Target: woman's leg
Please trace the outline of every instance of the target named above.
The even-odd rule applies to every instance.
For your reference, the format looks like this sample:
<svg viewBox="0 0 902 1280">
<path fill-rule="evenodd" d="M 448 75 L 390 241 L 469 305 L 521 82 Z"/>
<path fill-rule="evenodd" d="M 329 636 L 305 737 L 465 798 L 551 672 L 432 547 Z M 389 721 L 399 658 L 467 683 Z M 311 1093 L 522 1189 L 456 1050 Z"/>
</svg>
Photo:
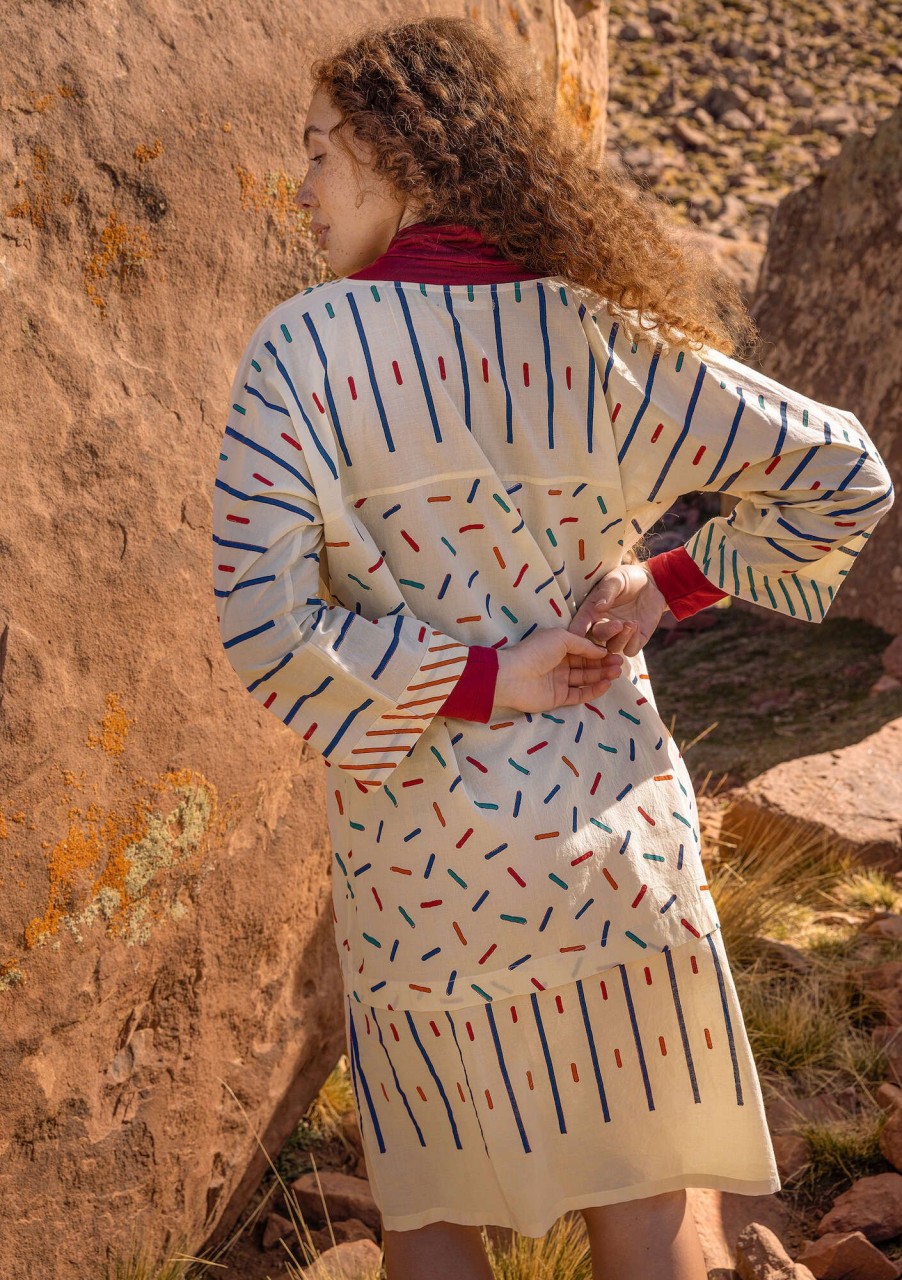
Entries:
<svg viewBox="0 0 902 1280">
<path fill-rule="evenodd" d="M 604 1206 L 595 1206 L 582 1210 L 588 1232 L 592 1256 L 593 1280 L 617 1280 L 628 1277 L 640 1277 L 644 1280 L 707 1280 L 707 1266 L 684 1188 L 657 1195 Z"/>
<path fill-rule="evenodd" d="M 389 1280 L 492 1280 L 492 1273 L 479 1227 L 445 1222 L 437 1222 L 410 1231 L 397 1231 L 387 1230 L 383 1231 L 385 1271 Z"/>
</svg>

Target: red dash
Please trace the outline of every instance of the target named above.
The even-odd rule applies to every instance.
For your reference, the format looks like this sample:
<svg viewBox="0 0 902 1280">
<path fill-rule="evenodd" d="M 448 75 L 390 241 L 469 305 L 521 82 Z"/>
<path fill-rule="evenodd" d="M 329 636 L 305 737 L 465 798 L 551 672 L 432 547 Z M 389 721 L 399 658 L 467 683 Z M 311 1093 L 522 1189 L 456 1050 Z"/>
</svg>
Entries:
<svg viewBox="0 0 902 1280">
<path fill-rule="evenodd" d="M 383 1094 L 386 1100 L 389 1101 L 389 1096 L 387 1093 L 384 1082 L 380 1082 Z"/>
<path fill-rule="evenodd" d="M 397 360 L 393 360 L 392 365 L 397 384 L 403 386 L 403 382 Z"/>
<path fill-rule="evenodd" d="M 697 974 L 699 972 L 697 958 L 694 953 L 690 957 L 691 966 L 693 973 Z"/>
<path fill-rule="evenodd" d="M 395 1040 L 399 1042 L 400 1038 L 396 1028 L 394 1024 L 390 1023 L 390 1027 Z"/>
<path fill-rule="evenodd" d="M 461 838 L 456 844 L 455 847 L 459 849 L 473 833 L 473 828 L 469 828 Z"/>
<path fill-rule="evenodd" d="M 594 850 L 589 850 L 571 861 L 571 866 L 575 866 L 593 856 L 594 856 Z"/>
<path fill-rule="evenodd" d="M 586 949 L 585 944 L 576 944 L 560 948 L 560 952 L 563 953 L 574 951 L 581 951 Z"/>
<path fill-rule="evenodd" d="M 561 995 L 557 995 L 555 998 L 556 1005 L 559 1013 L 564 1013 L 562 999 Z"/>
<path fill-rule="evenodd" d="M 608 995 L 606 987 L 606 984 L 604 980 L 600 980 L 600 987 L 603 999 L 606 1000 L 608 999 Z"/>
<path fill-rule="evenodd" d="M 218 569 L 223 572 L 235 572 L 235 566 L 227 565 L 223 564 L 218 566 Z"/>
<path fill-rule="evenodd" d="M 407 787 L 415 785 L 419 785 L 424 783 L 424 778 L 414 778 L 406 780 L 402 783 L 402 787 Z"/>
<path fill-rule="evenodd" d="M 596 790 L 602 775 L 601 775 L 601 771 L 597 772 L 591 788 L 590 789 L 590 794 L 594 796 Z"/>
<path fill-rule="evenodd" d="M 518 1019 L 518 1015 L 517 1012 L 516 1007 L 512 1005 L 510 1010 L 513 1022 L 516 1023 Z"/>
<path fill-rule="evenodd" d="M 559 617 L 563 616 L 561 612 L 560 608 L 553 597 L 549 599 L 549 603 Z"/>
<path fill-rule="evenodd" d="M 706 450 L 706 446 L 702 445 L 694 455 L 692 465 L 698 465 L 704 454 Z"/>
<path fill-rule="evenodd" d="M 689 922 L 681 917 L 681 924 L 685 927 L 696 937 L 701 937 L 700 932 Z"/>
<path fill-rule="evenodd" d="M 470 1041 L 475 1041 L 474 1033 L 471 1024 L 468 1022 L 465 1023 L 466 1028 Z"/>
<path fill-rule="evenodd" d="M 312 397 L 315 403 L 321 414 L 325 414 L 325 409 L 322 404 L 315 392 L 313 392 Z"/>
<path fill-rule="evenodd" d="M 622 1068 L 623 1065 L 621 1055 L 619 1048 L 615 1048 L 614 1053 L 615 1061 L 618 1068 Z"/>
<path fill-rule="evenodd" d="M 518 587 L 523 576 L 526 572 L 529 566 L 527 562 L 522 567 L 518 575 L 513 584 L 514 588 Z"/>
<path fill-rule="evenodd" d="M 467 945 L 467 940 L 462 931 L 458 923 L 455 920 L 452 925 L 456 933 L 460 940 L 463 945 Z"/>
<path fill-rule="evenodd" d="M 420 904 L 421 908 L 429 908 L 438 906 L 442 904 L 443 900 L 433 900 L 429 901 L 425 901 Z"/>
<path fill-rule="evenodd" d="M 263 705 L 267 708 L 271 706 L 277 696 L 276 692 L 274 690 L 265 700 Z"/>
<path fill-rule="evenodd" d="M 527 1076 L 528 1086 L 530 1090 L 534 1090 L 534 1084 L 532 1075 L 531 1071 L 527 1070 L 526 1074 Z"/>
<path fill-rule="evenodd" d="M 559 522 L 560 526 L 566 523 L 578 523 L 579 517 L 574 516 L 570 517 L 566 517 L 562 518 Z"/>
<path fill-rule="evenodd" d="M 854 521 L 840 521 L 836 521 L 833 522 L 836 527 L 854 527 L 858 523 Z"/>
<path fill-rule="evenodd" d="M 659 423 L 656 427 L 651 437 L 651 443 L 655 443 L 659 437 L 663 429 L 663 423 Z"/>
<path fill-rule="evenodd" d="M 497 947 L 497 944 L 492 944 L 489 948 L 479 960 L 478 962 L 481 966 L 489 957 Z"/>
<path fill-rule="evenodd" d="M 318 722 L 313 722 L 305 733 L 302 737 L 302 740 L 309 740 L 318 727 Z"/>
<path fill-rule="evenodd" d="M 384 562 L 384 556 L 380 556 L 373 566 L 369 567 L 368 572 L 372 573 L 380 567 Z"/>
<path fill-rule="evenodd" d="M 485 528 L 484 523 L 475 523 L 459 527 L 459 534 L 473 530 L 480 530 Z"/>
<path fill-rule="evenodd" d="M 486 1088 L 485 1093 L 489 1110 L 493 1110 L 493 1104 L 490 1092 Z"/>
<path fill-rule="evenodd" d="M 616 421 L 618 415 L 622 406 L 618 401 L 612 413 L 611 418 L 612 422 Z"/>
<path fill-rule="evenodd" d="M 461 1100 L 463 1103 L 465 1100 L 465 1096 L 460 1082 L 458 1080 L 457 1085 L 458 1092 Z"/>
<path fill-rule="evenodd" d="M 438 362 L 441 380 L 446 380 L 446 374 L 444 360 L 442 355 L 438 356 Z"/>
<path fill-rule="evenodd" d="M 508 866 L 507 870 L 521 887 L 525 887 L 526 883 L 519 875 L 514 868 Z"/>
<path fill-rule="evenodd" d="M 771 461 L 765 469 L 765 474 L 770 474 L 779 463 L 781 459 L 781 455 L 776 455 Z"/>
<path fill-rule="evenodd" d="M 389 871 L 395 872 L 400 874 L 411 875 L 413 870 L 404 868 L 397 866 L 391 866 Z"/>
<path fill-rule="evenodd" d="M 246 525 L 250 523 L 250 518 L 232 514 L 228 514 L 226 518 L 229 521 Z"/>
<path fill-rule="evenodd" d="M 567 390 L 572 389 L 572 380 L 571 367 L 567 366 L 565 370 L 565 375 Z"/>
<path fill-rule="evenodd" d="M 649 815 L 646 812 L 641 806 L 637 806 L 638 811 L 647 822 L 651 825 L 656 825 L 656 821 Z"/>
<path fill-rule="evenodd" d="M 548 745 L 548 740 L 544 740 L 540 742 L 527 749 L 527 754 L 531 754 L 543 748 Z"/>
<path fill-rule="evenodd" d="M 530 982 L 540 990 L 545 990 L 544 985 L 536 979 L 532 978 Z"/>
<path fill-rule="evenodd" d="M 602 719 L 605 719 L 605 715 L 599 709 L 589 702 L 582 704 L 597 715 Z"/>
<path fill-rule="evenodd" d="M 434 1020 L 430 1020 L 430 1025 L 436 1037 L 440 1037 L 440 1032 Z"/>
<path fill-rule="evenodd" d="M 647 884 L 643 884 L 639 892 L 631 904 L 631 908 L 635 908 L 647 891 L 648 886 Z"/>
<path fill-rule="evenodd" d="M 411 988 L 409 989 L 421 991 L 427 993 L 431 993 L 432 988 L 427 986 L 422 986 L 415 984 L 411 983 L 407 985 Z"/>
<path fill-rule="evenodd" d="M 482 357 L 482 361 L 483 377 L 485 382 L 488 383 L 489 379 L 488 365 L 488 361 L 486 357 Z"/>
<path fill-rule="evenodd" d="M 426 1095 L 421 1086 L 416 1085 L 417 1091 L 423 1101 L 427 1101 Z"/>
<path fill-rule="evenodd" d="M 383 909 L 383 905 L 379 896 L 377 890 L 375 886 L 371 886 L 371 890 L 376 901 L 378 907 L 381 912 Z"/>
<path fill-rule="evenodd" d="M 299 442 L 288 434 L 284 432 L 281 434 L 281 438 L 298 451 L 303 451 Z"/>
<path fill-rule="evenodd" d="M 354 380 L 352 376 L 348 376 L 348 382 L 351 394 L 353 400 L 356 400 L 357 398 L 356 388 Z"/>
<path fill-rule="evenodd" d="M 820 488 L 820 480 L 815 480 L 810 487 L 812 490 Z"/>
<path fill-rule="evenodd" d="M 253 473 L 253 478 L 271 487 L 272 487 L 273 483 L 272 481 L 263 476 L 258 473 Z"/>
<path fill-rule="evenodd" d="M 529 366 L 528 362 L 523 362 L 523 376 L 524 386 L 529 386 Z"/>
<path fill-rule="evenodd" d="M 647 985 L 652 985 L 652 978 L 649 966 L 644 966 L 644 972 Z"/>
<path fill-rule="evenodd" d="M 420 552 L 420 547 L 412 537 L 408 534 L 406 530 L 402 529 L 401 532 L 402 535 L 408 543 L 416 552 Z"/>
<path fill-rule="evenodd" d="M 706 1044 L 709 1049 L 713 1048 L 713 1043 L 711 1035 L 709 1028 L 705 1027 L 704 1030 Z"/>
<path fill-rule="evenodd" d="M 647 703 L 648 699 L 644 696 L 636 701 L 635 705 L 640 706 Z"/>
<path fill-rule="evenodd" d="M 571 1071 L 574 1082 L 579 1083 L 579 1077 L 577 1067 L 575 1062 L 571 1062 Z"/>
</svg>

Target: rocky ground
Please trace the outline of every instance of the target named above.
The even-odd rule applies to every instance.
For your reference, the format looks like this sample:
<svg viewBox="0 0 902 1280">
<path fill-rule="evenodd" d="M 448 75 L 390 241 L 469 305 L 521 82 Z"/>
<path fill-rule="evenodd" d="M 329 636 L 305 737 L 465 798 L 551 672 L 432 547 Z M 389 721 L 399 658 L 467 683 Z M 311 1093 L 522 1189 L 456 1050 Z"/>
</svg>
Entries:
<svg viewBox="0 0 902 1280">
<path fill-rule="evenodd" d="M 902 96 L 902 4 L 897 0 L 793 0 L 792 4 L 769 0 L 684 0 L 680 3 L 645 4 L 642 0 L 611 0 L 610 13 L 608 151 L 698 228 L 732 239 L 766 243 L 772 210 L 787 193 L 805 184 L 840 151 L 844 138 L 855 132 L 872 134 L 878 121 L 891 112 Z"/>
</svg>

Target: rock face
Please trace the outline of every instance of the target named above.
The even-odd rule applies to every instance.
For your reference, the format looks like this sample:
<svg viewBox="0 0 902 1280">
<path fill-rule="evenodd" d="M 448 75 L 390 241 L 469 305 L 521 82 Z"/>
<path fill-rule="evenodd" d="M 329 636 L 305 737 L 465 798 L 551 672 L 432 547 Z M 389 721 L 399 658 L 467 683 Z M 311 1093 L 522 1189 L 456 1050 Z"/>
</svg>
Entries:
<svg viewBox="0 0 902 1280">
<path fill-rule="evenodd" d="M 893 720 L 857 744 L 780 763 L 733 792 L 722 817 L 722 830 L 741 837 L 766 819 L 775 837 L 784 826 L 800 834 L 823 835 L 837 851 L 853 853 L 861 864 L 900 870 L 902 863 L 902 720 Z"/>
<path fill-rule="evenodd" d="M 898 487 L 902 471 L 902 292 L 893 285 L 902 270 L 902 191 L 897 176 L 902 165 L 902 109 L 898 108 L 878 126 L 872 137 L 857 135 L 846 138 L 838 155 L 808 185 L 784 198 L 775 213 L 751 310 L 765 338 L 774 344 L 762 367 L 769 376 L 855 414 L 877 446 Z M 897 553 L 902 532 L 902 504 L 896 502 L 862 552 L 831 610 L 833 615 L 865 618 L 893 634 L 902 633 L 902 564 Z"/>
<path fill-rule="evenodd" d="M 29 55 L 9 60 L 0 92 L 0 304 L 3 504 L 0 513 L 0 773 L 5 785 L 0 800 L 0 1159 L 0 1275 L 15 1280 L 59 1280 L 100 1274 L 135 1243 L 156 1254 L 181 1235 L 190 1253 L 214 1242 L 233 1224 L 267 1165 L 256 1138 L 274 1155 L 344 1049 L 340 979 L 329 904 L 329 849 L 321 761 L 245 693 L 222 651 L 211 585 L 210 494 L 231 378 L 247 338 L 265 311 L 319 278 L 293 197 L 304 160 L 298 131 L 309 99 L 304 67 L 340 31 L 346 15 L 274 0 L 263 15 L 237 0 L 202 6 L 36 0 L 4 12 L 5 42 Z M 525 43 L 589 135 L 603 126 L 606 67 L 604 10 L 514 2 L 486 15 Z M 354 19 L 382 20 L 378 6 L 362 7 Z"/>
</svg>

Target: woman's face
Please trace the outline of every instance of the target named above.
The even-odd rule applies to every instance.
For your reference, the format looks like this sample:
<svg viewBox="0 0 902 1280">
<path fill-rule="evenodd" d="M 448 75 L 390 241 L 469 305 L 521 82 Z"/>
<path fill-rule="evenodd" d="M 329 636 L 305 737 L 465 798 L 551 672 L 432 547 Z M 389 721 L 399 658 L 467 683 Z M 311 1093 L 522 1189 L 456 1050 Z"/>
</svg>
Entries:
<svg viewBox="0 0 902 1280">
<path fill-rule="evenodd" d="M 386 180 L 371 169 L 372 153 L 371 148 L 345 133 L 358 161 L 357 168 L 338 140 L 329 139 L 328 130 L 340 120 L 340 114 L 321 88 L 312 97 L 304 124 L 304 142 L 310 164 L 294 202 L 311 213 L 311 226 L 318 248 L 324 253 L 330 267 L 338 276 L 348 275 L 368 265 L 383 253 L 399 228 L 419 220 L 415 207 L 398 195 Z"/>
</svg>

